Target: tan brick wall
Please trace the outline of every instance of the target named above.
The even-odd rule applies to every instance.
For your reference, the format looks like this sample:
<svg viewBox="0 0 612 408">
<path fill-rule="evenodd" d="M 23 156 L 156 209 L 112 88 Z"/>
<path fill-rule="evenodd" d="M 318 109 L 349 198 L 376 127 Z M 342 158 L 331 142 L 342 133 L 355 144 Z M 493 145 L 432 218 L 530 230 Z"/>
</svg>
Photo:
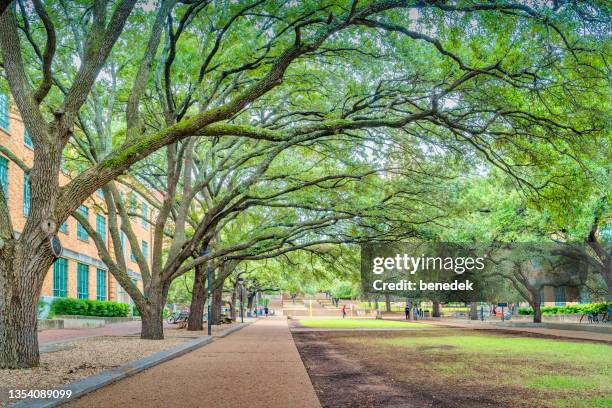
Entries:
<svg viewBox="0 0 612 408">
<path fill-rule="evenodd" d="M 18 232 L 22 231 L 26 222 L 26 218 L 23 213 L 24 173 L 18 165 L 9 160 L 8 165 L 8 203 L 14 230 Z M 12 102 L 9 118 L 9 133 L 0 128 L 0 144 L 6 147 L 29 166 L 33 164 L 33 151 L 24 144 L 24 125 Z M 64 248 L 76 253 L 99 260 L 98 252 L 93 240 L 83 241 L 77 238 L 77 221 L 69 216 L 67 233 L 59 232 L 58 235 Z M 108 229 L 108 218 L 105 213 L 105 206 L 103 200 L 94 194 L 83 203 L 89 208 L 88 220 L 92 226 L 96 228 L 96 214 L 99 212 L 107 218 L 107 231 Z M 67 256 L 68 288 L 68 297 L 77 297 L 77 260 Z M 152 227 L 143 228 L 139 218 L 134 218 L 133 226 L 140 242 L 147 241 L 149 245 L 149 263 L 151 258 L 152 248 Z M 97 265 L 89 264 L 89 299 L 96 299 L 97 293 Z M 40 296 L 53 296 L 53 267 L 51 267 L 44 280 Z M 107 272 L 107 297 L 110 301 L 116 299 L 118 284 L 111 274 Z M 139 273 L 138 265 L 130 260 L 129 243 L 126 242 L 126 256 L 129 268 Z M 71 179 L 63 173 L 60 177 L 60 184 L 67 184 Z M 119 187 L 129 198 L 129 193 L 124 186 Z M 142 290 L 142 282 L 138 281 L 138 285 Z M 138 197 L 138 202 L 142 203 L 142 198 Z M 107 236 L 107 242 L 111 240 Z M 139 212 L 141 207 L 139 203 Z"/>
</svg>

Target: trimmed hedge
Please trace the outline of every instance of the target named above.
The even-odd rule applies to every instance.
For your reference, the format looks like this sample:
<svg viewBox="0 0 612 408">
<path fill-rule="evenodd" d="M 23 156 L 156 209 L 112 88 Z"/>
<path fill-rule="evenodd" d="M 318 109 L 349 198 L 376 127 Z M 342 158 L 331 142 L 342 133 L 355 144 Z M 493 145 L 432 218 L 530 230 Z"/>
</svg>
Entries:
<svg viewBox="0 0 612 408">
<path fill-rule="evenodd" d="M 609 307 L 612 307 L 612 302 L 604 302 L 600 303 L 582 304 L 562 306 L 542 306 L 541 308 L 542 314 L 574 314 L 597 313 L 605 313 Z M 519 315 L 532 315 L 533 311 L 531 307 L 519 309 Z"/>
<path fill-rule="evenodd" d="M 51 305 L 51 312 L 55 315 L 77 315 L 90 316 L 113 317 L 127 317 L 129 314 L 129 305 L 127 304 L 110 301 L 103 301 L 82 299 L 64 298 L 55 298 Z"/>
</svg>

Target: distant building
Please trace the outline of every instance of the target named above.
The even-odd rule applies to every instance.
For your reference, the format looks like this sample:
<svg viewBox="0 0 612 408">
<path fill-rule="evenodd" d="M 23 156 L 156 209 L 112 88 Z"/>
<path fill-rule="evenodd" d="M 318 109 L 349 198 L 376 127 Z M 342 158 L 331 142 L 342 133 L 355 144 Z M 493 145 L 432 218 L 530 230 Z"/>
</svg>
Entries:
<svg viewBox="0 0 612 408">
<path fill-rule="evenodd" d="M 132 304 L 128 295 L 109 272 L 106 266 L 99 258 L 96 246 L 83 227 L 74 218 L 70 217 L 60 226 L 58 235 L 64 249 L 61 258 L 57 259 L 45 278 L 40 296 L 69 297 L 86 299 L 109 300 Z M 30 194 L 27 174 L 15 163 L 0 152 L 0 185 L 8 199 L 8 205 L 16 236 L 21 232 L 26 222 L 30 207 Z M 0 93 L 0 144 L 24 162 L 31 166 L 33 162 L 33 143 L 16 108 L 11 104 L 7 95 Z M 152 226 L 150 222 L 156 215 L 143 198 L 122 186 L 117 186 L 125 195 L 129 194 L 132 212 L 136 212 L 141 221 L 132 223 L 143 253 L 151 263 L 151 249 L 153 238 Z M 111 254 L 113 254 L 112 243 L 109 238 L 108 221 L 102 192 L 99 190 L 85 201 L 78 210 L 87 217 L 91 225 L 104 236 Z M 137 264 L 131 255 L 128 240 L 123 238 L 122 243 L 127 266 L 134 282 L 142 289 L 142 278 Z M 60 174 L 60 183 L 65 184 L 69 182 L 69 174 Z"/>
</svg>

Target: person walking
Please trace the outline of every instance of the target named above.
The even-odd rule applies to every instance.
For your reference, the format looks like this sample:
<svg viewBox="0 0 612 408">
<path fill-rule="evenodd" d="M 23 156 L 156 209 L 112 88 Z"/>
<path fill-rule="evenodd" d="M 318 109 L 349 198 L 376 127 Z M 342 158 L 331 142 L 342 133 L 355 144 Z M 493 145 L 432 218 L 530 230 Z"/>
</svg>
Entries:
<svg viewBox="0 0 612 408">
<path fill-rule="evenodd" d="M 269 310 L 268 306 L 265 306 L 264 311 L 266 319 L 269 315 Z"/>
<path fill-rule="evenodd" d="M 343 305 L 342 310 L 342 316 L 343 320 L 345 318 L 347 313 L 346 310 L 346 305 Z"/>
<path fill-rule="evenodd" d="M 406 320 L 410 320 L 410 306 L 408 305 L 406 305 L 405 310 L 405 318 Z"/>
</svg>

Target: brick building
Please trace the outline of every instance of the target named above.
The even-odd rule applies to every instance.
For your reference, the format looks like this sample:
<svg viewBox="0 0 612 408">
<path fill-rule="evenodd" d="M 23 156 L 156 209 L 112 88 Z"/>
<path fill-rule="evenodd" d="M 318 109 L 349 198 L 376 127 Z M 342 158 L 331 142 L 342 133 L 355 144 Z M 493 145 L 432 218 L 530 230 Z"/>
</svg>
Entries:
<svg viewBox="0 0 612 408">
<path fill-rule="evenodd" d="M 100 260 L 95 243 L 82 226 L 74 218 L 70 217 L 61 227 L 58 236 L 64 249 L 61 258 L 57 259 L 45 278 L 41 296 L 68 297 L 88 299 L 111 300 L 126 303 L 132 303 L 130 298 L 109 272 L 105 264 Z M 8 206 L 16 236 L 23 229 L 28 215 L 30 194 L 27 173 L 0 151 L 0 185 L 8 199 Z M 6 94 L 0 93 L 0 145 L 6 148 L 30 167 L 33 163 L 33 145 L 19 113 Z M 142 197 L 120 185 L 118 187 L 130 200 L 132 211 L 137 213 L 140 220 L 134 219 L 132 225 L 140 243 L 143 254 L 151 261 L 152 229 L 151 221 L 155 216 L 153 210 Z M 100 189 L 82 204 L 79 211 L 88 217 L 90 224 L 104 236 L 112 254 L 112 245 L 109 235 L 107 217 L 102 193 Z M 138 287 L 142 289 L 142 280 L 137 263 L 131 253 L 130 245 L 127 239 L 123 239 L 122 245 L 129 272 Z M 68 183 L 69 174 L 61 174 L 59 183 Z"/>
</svg>

